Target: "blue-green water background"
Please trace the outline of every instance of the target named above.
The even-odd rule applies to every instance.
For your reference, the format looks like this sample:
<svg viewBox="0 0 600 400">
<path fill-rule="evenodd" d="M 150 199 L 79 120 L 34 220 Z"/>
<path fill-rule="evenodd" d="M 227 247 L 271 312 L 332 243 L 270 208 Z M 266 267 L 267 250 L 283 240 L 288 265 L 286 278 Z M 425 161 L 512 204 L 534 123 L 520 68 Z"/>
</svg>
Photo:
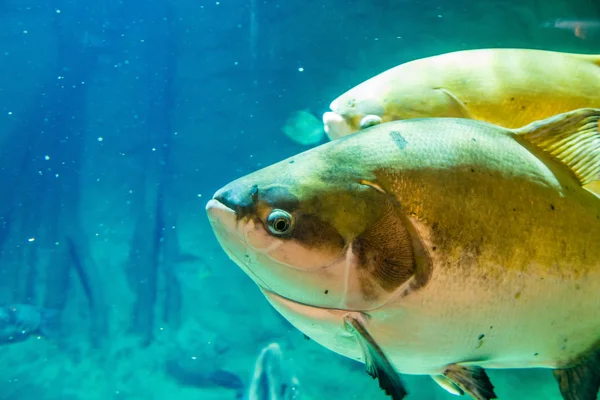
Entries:
<svg viewBox="0 0 600 400">
<path fill-rule="evenodd" d="M 399 1 L 385 0 L 219 0 L 86 1 L 0 0 L 0 306 L 24 302 L 59 311 L 50 337 L 0 346 L 0 399 L 146 399 L 237 399 L 247 389 L 257 353 L 270 342 L 280 343 L 289 367 L 299 378 L 304 399 L 385 399 L 375 383 L 364 371 L 364 366 L 337 355 L 306 339 L 273 311 L 253 284 L 222 252 L 208 225 L 203 206 L 217 188 L 238 177 L 308 148 L 293 142 L 281 132 L 289 115 L 306 108 L 319 117 L 337 95 L 375 74 L 405 61 L 456 50 L 489 47 L 518 47 L 600 54 L 600 30 L 592 28 L 583 39 L 570 30 L 544 27 L 544 23 L 560 18 L 589 21 L 600 17 L 600 3 L 594 0 Z M 491 371 L 499 396 L 505 399 L 541 399 L 560 398 L 549 371 Z M 452 399 L 427 377 L 405 377 L 413 398 Z"/>
</svg>

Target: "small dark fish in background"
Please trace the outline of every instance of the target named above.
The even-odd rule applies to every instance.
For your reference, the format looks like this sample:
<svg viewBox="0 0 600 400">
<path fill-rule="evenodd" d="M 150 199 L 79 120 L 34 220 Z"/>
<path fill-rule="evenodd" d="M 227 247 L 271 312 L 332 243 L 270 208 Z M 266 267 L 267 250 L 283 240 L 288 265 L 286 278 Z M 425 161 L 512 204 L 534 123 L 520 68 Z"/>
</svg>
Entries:
<svg viewBox="0 0 600 400">
<path fill-rule="evenodd" d="M 291 373 L 285 364 L 280 346 L 276 343 L 271 343 L 262 349 L 256 361 L 252 378 L 248 392 L 243 400 L 301 400 L 301 395 L 299 381 L 295 375 Z"/>
<path fill-rule="evenodd" d="M 31 336 L 48 336 L 48 329 L 51 323 L 58 314 L 56 311 L 44 309 L 33 305 L 25 304 L 14 304 L 0 307 L 0 345 L 25 341 Z"/>
<path fill-rule="evenodd" d="M 552 28 L 570 31 L 573 35 L 582 39 L 588 39 L 593 36 L 596 36 L 600 37 L 600 20 L 592 19 L 555 19 L 541 24 L 542 27 L 547 28 Z"/>
</svg>

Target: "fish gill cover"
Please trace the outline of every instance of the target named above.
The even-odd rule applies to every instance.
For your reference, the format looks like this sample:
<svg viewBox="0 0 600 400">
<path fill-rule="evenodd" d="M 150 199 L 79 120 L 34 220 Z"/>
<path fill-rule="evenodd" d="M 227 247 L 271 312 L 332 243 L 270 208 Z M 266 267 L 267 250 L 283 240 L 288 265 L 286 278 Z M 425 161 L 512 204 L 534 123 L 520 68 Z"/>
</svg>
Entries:
<svg viewBox="0 0 600 400">
<path fill-rule="evenodd" d="M 339 95 L 378 73 L 408 61 L 459 50 L 504 47 L 600 54 L 600 6 L 593 0 L 466 1 L 306 0 L 154 0 L 150 2 L 99 0 L 0 0 L 0 295 L 0 372 L 0 400 L 190 399 L 221 400 L 248 398 L 257 354 L 270 343 L 279 343 L 287 369 L 275 381 L 294 375 L 302 399 L 385 399 L 384 395 L 357 362 L 335 355 L 297 331 L 269 305 L 255 285 L 224 253 L 213 234 L 203 208 L 214 192 L 225 183 L 329 140 L 315 123 Z M 548 370 L 490 372 L 499 397 L 509 399 L 561 398 Z M 450 399 L 429 377 L 404 376 L 412 398 Z"/>
</svg>

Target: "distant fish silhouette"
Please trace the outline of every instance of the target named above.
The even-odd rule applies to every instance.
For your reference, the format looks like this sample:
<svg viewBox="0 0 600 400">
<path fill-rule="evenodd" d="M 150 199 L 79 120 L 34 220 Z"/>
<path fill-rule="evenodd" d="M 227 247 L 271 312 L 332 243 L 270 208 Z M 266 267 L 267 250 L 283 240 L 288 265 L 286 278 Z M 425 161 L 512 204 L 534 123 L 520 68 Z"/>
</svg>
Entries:
<svg viewBox="0 0 600 400">
<path fill-rule="evenodd" d="M 48 332 L 50 324 L 54 318 L 58 315 L 56 311 L 41 308 L 27 304 L 12 304 L 0 308 L 0 345 L 24 341 L 33 335 L 44 336 L 48 336 Z"/>
<path fill-rule="evenodd" d="M 596 34 L 596 35 L 600 34 L 600 20 L 588 19 L 555 19 L 544 23 L 540 26 L 547 28 L 553 28 L 570 31 L 577 37 L 584 39 L 588 39 L 592 35 Z"/>
<path fill-rule="evenodd" d="M 298 378 L 285 368 L 282 351 L 277 343 L 272 343 L 261 350 L 255 364 L 252 380 L 247 394 L 244 400 L 299 400 L 301 396 Z"/>
</svg>

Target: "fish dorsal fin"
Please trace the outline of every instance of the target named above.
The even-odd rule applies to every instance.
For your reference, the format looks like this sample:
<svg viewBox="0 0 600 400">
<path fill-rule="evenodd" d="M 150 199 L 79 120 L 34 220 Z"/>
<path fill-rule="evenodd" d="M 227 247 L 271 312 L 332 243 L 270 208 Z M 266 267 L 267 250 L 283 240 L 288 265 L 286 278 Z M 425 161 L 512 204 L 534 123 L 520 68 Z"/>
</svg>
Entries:
<svg viewBox="0 0 600 400">
<path fill-rule="evenodd" d="M 600 179 L 600 133 L 599 129 L 600 109 L 590 108 L 584 108 L 556 115 L 546 119 L 534 122 L 524 127 L 514 130 L 517 136 L 540 149 L 569 169 L 579 181 L 582 186 Z"/>
</svg>

